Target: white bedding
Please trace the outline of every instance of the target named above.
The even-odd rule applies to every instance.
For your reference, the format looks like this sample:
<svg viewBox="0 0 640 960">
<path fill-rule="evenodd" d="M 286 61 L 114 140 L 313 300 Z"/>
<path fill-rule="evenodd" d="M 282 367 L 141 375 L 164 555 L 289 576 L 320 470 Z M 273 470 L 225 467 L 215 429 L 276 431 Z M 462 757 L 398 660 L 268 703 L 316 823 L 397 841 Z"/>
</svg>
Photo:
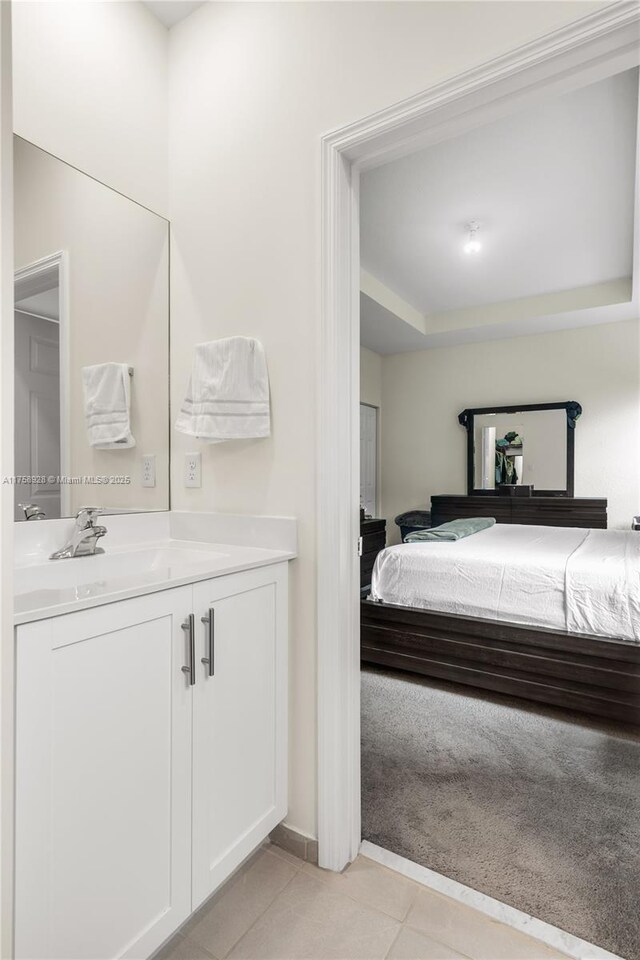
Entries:
<svg viewBox="0 0 640 960">
<path fill-rule="evenodd" d="M 455 542 L 420 542 L 393 546 L 382 551 L 376 559 L 372 580 L 372 597 L 386 602 L 468 616 L 480 617 L 640 642 L 640 532 L 497 524 L 492 527 Z"/>
</svg>

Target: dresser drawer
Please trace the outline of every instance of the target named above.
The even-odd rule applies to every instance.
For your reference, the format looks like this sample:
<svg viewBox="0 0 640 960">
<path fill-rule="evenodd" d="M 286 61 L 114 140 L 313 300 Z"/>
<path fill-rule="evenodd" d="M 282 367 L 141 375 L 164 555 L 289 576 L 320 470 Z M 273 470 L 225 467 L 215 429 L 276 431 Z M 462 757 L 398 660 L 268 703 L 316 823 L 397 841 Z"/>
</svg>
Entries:
<svg viewBox="0 0 640 960">
<path fill-rule="evenodd" d="M 440 496 L 433 496 L 431 500 L 431 518 L 433 527 L 457 519 L 463 519 L 475 517 L 494 517 L 498 523 L 512 523 L 511 501 L 504 498 L 493 497 L 474 497 L 458 496 L 454 497 Z"/>
<path fill-rule="evenodd" d="M 386 521 L 382 519 L 369 519 L 361 522 L 360 532 L 362 540 L 362 550 L 360 560 L 361 587 L 368 586 L 371 582 L 372 571 L 377 555 L 386 545 Z"/>
<path fill-rule="evenodd" d="M 382 519 L 367 519 L 360 522 L 360 535 L 364 537 L 373 534 L 385 534 L 386 530 L 386 520 Z"/>
<path fill-rule="evenodd" d="M 376 554 L 386 546 L 386 533 L 384 530 L 379 533 L 367 534 L 362 537 L 362 556 L 366 555 L 372 553 L 372 552 Z"/>
<path fill-rule="evenodd" d="M 607 499 L 601 498 L 477 496 L 453 496 L 439 495 L 431 498 L 432 510 L 432 521 L 434 526 L 459 518 L 480 517 L 494 517 L 498 523 L 510 523 L 528 525 L 597 528 L 607 529 Z"/>
<path fill-rule="evenodd" d="M 603 529 L 607 528 L 607 503 L 605 499 L 569 498 L 539 498 L 534 497 L 518 500 L 514 499 L 512 505 L 512 523 L 527 525 L 598 528 Z"/>
</svg>

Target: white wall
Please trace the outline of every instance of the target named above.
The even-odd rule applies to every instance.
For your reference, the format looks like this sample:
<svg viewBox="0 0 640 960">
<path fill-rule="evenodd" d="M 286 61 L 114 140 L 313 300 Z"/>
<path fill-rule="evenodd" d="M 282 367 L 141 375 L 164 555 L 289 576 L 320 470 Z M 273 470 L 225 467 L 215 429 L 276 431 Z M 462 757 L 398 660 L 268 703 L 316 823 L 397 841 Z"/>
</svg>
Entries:
<svg viewBox="0 0 640 960">
<path fill-rule="evenodd" d="M 299 517 L 300 557 L 293 568 L 291 626 L 291 779 L 289 825 L 313 835 L 316 829 L 316 644 L 315 640 L 316 396 L 320 259 L 320 137 L 330 130 L 360 118 L 593 11 L 603 4 L 518 2 L 271 3 L 208 3 L 170 31 L 170 200 L 172 228 L 172 403 L 177 407 L 187 383 L 193 343 L 230 334 L 254 335 L 264 342 L 269 363 L 273 411 L 273 437 L 263 441 L 222 444 L 203 448 L 203 488 L 187 491 L 181 485 L 182 457 L 194 443 L 173 434 L 173 502 L 176 508 L 288 514 Z"/>
<path fill-rule="evenodd" d="M 105 0 L 58 1 L 54 2 L 13 2 L 13 70 L 14 132 L 160 214 L 167 215 L 168 31 L 141 2 L 109 2 Z"/>
<path fill-rule="evenodd" d="M 386 424 L 382 440 L 382 500 L 391 542 L 399 542 L 398 530 L 392 523 L 393 517 L 405 509 L 427 506 L 432 494 L 466 494 L 466 432 L 457 422 L 458 413 L 468 407 L 576 400 L 583 405 L 583 413 L 575 428 L 575 495 L 609 498 L 609 526 L 629 529 L 632 517 L 640 510 L 640 325 L 634 320 L 546 334 L 387 356 L 383 357 L 382 394 Z"/>
<path fill-rule="evenodd" d="M 382 355 L 361 346 L 360 351 L 360 398 L 361 402 L 380 408 L 382 403 Z"/>
</svg>

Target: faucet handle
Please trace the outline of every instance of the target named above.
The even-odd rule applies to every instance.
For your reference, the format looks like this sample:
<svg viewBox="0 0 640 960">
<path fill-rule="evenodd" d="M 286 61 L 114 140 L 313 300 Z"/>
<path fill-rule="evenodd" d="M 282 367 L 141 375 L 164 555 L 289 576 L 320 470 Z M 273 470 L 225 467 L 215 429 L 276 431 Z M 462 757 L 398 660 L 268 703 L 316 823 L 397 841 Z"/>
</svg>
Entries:
<svg viewBox="0 0 640 960">
<path fill-rule="evenodd" d="M 92 526 L 95 520 L 103 511 L 97 507 L 81 507 L 76 516 L 76 526 L 83 529 L 89 526 Z"/>
<path fill-rule="evenodd" d="M 18 506 L 23 510 L 26 520 L 40 520 L 45 519 L 45 513 L 36 503 L 19 503 Z"/>
</svg>

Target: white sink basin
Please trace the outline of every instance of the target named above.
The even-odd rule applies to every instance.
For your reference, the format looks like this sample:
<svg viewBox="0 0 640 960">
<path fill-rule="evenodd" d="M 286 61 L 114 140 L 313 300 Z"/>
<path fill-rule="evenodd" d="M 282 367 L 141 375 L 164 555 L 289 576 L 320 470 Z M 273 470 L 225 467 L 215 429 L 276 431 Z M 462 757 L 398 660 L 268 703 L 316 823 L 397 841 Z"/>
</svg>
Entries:
<svg viewBox="0 0 640 960">
<path fill-rule="evenodd" d="M 81 591 L 85 588 L 147 575 L 154 575 L 169 580 L 186 570 L 201 566 L 208 568 L 228 558 L 230 554 L 206 548 L 187 547 L 177 543 L 169 543 L 157 547 L 100 554 L 94 556 L 52 561 L 16 568 L 14 575 L 14 591 L 17 596 L 35 591 L 73 589 Z"/>
<path fill-rule="evenodd" d="M 212 544 L 196 541 L 167 540 L 159 543 L 133 546 L 127 549 L 114 550 L 88 557 L 58 560 L 41 560 L 14 567 L 14 623 L 19 624 L 60 615 L 82 609 L 233 573 L 290 558 L 290 554 L 280 551 L 226 544 Z"/>
</svg>

